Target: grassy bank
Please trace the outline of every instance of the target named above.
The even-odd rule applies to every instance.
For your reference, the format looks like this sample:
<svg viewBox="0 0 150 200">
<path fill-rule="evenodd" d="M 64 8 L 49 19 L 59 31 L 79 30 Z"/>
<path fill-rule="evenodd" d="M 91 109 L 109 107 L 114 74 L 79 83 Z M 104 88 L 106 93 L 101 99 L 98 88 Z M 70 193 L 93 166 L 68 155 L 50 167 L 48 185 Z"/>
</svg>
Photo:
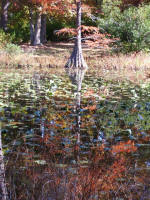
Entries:
<svg viewBox="0 0 150 200">
<path fill-rule="evenodd" d="M 123 54 L 113 54 L 100 48 L 96 48 L 88 47 L 84 46 L 83 48 L 84 56 L 89 67 L 89 72 L 94 74 L 98 76 L 104 77 L 106 79 L 115 79 L 128 80 L 137 83 L 146 82 L 150 82 L 150 54 L 141 53 Z M 64 66 L 72 51 L 73 45 L 72 43 L 52 43 L 45 46 L 34 47 L 26 45 L 21 45 L 22 51 L 19 53 L 15 54 L 15 52 L 12 54 L 5 52 L 1 53 L 0 55 L 1 71 L 5 70 L 12 71 L 17 69 L 25 73 L 31 73 L 36 71 L 40 71 L 44 73 L 55 73 L 57 67 L 57 73 L 64 73 Z"/>
</svg>

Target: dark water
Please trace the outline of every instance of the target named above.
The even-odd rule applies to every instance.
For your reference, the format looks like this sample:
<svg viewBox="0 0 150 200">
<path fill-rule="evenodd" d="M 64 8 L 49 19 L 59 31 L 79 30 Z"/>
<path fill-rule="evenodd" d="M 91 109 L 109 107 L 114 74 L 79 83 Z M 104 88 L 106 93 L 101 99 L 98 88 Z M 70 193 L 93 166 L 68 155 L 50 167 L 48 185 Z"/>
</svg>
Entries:
<svg viewBox="0 0 150 200">
<path fill-rule="evenodd" d="M 106 200 L 110 199 L 121 200 L 131 199 L 132 200 L 150 200 L 150 89 L 150 85 L 135 85 L 129 82 L 114 82 L 91 76 L 88 72 L 84 73 L 79 71 L 75 73 L 70 72 L 61 76 L 53 75 L 43 75 L 37 72 L 33 76 L 29 75 L 9 74 L 2 73 L 0 80 L 0 130 L 2 151 L 0 155 L 1 163 L 0 183 L 1 191 L 0 199 L 23 200 Z"/>
</svg>

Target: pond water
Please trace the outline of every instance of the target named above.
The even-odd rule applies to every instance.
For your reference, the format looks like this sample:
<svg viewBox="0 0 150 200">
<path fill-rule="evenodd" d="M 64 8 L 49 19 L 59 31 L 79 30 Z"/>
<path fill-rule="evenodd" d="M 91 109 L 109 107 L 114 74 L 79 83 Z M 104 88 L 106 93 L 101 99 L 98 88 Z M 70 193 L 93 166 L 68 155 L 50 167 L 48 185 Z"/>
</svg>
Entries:
<svg viewBox="0 0 150 200">
<path fill-rule="evenodd" d="M 66 74 L 60 75 L 44 75 L 38 72 L 32 75 L 28 74 L 24 75 L 17 73 L 1 73 L 0 82 L 0 171 L 0 199 L 21 200 L 107 200 L 109 199 L 122 200 L 130 199 L 135 200 L 150 200 L 150 84 L 135 85 L 129 82 L 105 80 L 100 77 L 94 76 L 84 71 L 79 70 L 71 71 L 68 70 Z"/>
</svg>

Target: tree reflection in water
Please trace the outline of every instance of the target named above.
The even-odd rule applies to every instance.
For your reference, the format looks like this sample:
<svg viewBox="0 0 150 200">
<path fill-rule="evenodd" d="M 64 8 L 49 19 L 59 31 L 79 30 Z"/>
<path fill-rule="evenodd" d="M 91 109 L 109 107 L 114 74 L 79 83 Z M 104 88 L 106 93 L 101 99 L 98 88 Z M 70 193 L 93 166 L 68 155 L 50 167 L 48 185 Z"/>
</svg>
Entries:
<svg viewBox="0 0 150 200">
<path fill-rule="evenodd" d="M 76 85 L 77 89 L 76 94 L 74 109 L 76 116 L 76 120 L 75 133 L 77 136 L 77 145 L 80 145 L 80 132 L 81 116 L 81 112 L 80 114 L 81 106 L 81 94 L 82 82 L 84 78 L 85 73 L 87 70 L 88 69 L 72 68 L 66 68 L 66 72 L 68 75 L 73 84 Z"/>
<path fill-rule="evenodd" d="M 5 169 L 3 157 L 2 143 L 1 128 L 1 120 L 0 123 L 0 199 L 2 200 L 6 200 L 8 199 L 8 195 L 6 186 L 5 173 Z"/>
</svg>

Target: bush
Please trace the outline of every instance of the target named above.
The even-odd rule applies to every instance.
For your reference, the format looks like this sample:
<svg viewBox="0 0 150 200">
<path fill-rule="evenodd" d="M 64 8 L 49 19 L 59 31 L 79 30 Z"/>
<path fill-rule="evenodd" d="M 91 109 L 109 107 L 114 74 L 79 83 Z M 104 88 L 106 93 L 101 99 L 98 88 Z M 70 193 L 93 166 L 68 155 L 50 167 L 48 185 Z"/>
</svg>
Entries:
<svg viewBox="0 0 150 200">
<path fill-rule="evenodd" d="M 106 5 L 106 0 L 103 6 L 103 16 L 100 17 L 98 21 L 98 25 L 101 31 L 102 30 L 110 34 L 114 37 L 120 38 L 120 42 L 119 45 L 121 45 L 125 51 L 131 51 L 150 50 L 150 5 L 143 5 L 139 7 L 131 7 L 126 10 L 122 12 L 120 10 L 118 4 L 119 6 L 119 1 L 115 2 L 115 6 L 112 2 L 110 5 L 110 0 L 107 0 L 107 4 Z"/>
<path fill-rule="evenodd" d="M 59 35 L 59 37 L 55 34 L 58 30 L 62 29 L 66 29 L 71 28 L 69 29 L 76 28 L 76 14 L 71 16 L 67 15 L 68 17 L 65 16 L 64 18 L 60 17 L 62 18 L 55 16 L 57 17 L 50 17 L 47 23 L 47 38 L 48 40 L 57 41 L 67 40 L 67 39 L 72 37 L 73 35 L 69 33 L 70 34 Z M 89 16 L 89 17 L 84 13 L 82 16 L 82 25 L 92 26 L 96 26 L 96 21 L 93 15 L 93 18 Z"/>
<path fill-rule="evenodd" d="M 17 43 L 28 42 L 30 39 L 30 33 L 29 18 L 29 14 L 27 8 L 25 7 L 24 9 L 18 10 L 15 11 L 11 13 L 11 15 L 8 26 L 8 31 L 10 34 L 12 38 L 12 41 L 10 42 Z"/>
<path fill-rule="evenodd" d="M 7 34 L 2 30 L 0 30 L 0 48 L 4 48 L 6 45 L 7 44 L 11 42 L 12 40 L 11 35 L 7 33 Z"/>
<path fill-rule="evenodd" d="M 14 54 L 16 55 L 21 53 L 22 52 L 21 48 L 17 45 L 16 44 L 12 44 L 13 39 L 12 35 L 11 35 L 8 33 L 6 33 L 2 30 L 0 30 L 0 48 L 2 51 L 3 52 L 4 52 L 10 55 Z"/>
<path fill-rule="evenodd" d="M 50 40 L 54 41 L 58 41 L 63 40 L 68 38 L 62 37 L 57 37 L 55 33 L 56 31 L 61 29 L 65 27 L 66 28 L 73 28 L 75 27 L 75 23 L 73 22 L 76 20 L 71 20 L 73 19 L 68 17 L 68 21 L 66 18 L 62 19 L 56 17 L 52 17 L 48 20 L 47 25 L 47 39 Z"/>
<path fill-rule="evenodd" d="M 8 54 L 11 55 L 17 55 L 21 53 L 22 53 L 22 48 L 21 50 L 20 46 L 16 45 L 17 44 L 8 43 L 5 47 L 4 51 Z"/>
</svg>

